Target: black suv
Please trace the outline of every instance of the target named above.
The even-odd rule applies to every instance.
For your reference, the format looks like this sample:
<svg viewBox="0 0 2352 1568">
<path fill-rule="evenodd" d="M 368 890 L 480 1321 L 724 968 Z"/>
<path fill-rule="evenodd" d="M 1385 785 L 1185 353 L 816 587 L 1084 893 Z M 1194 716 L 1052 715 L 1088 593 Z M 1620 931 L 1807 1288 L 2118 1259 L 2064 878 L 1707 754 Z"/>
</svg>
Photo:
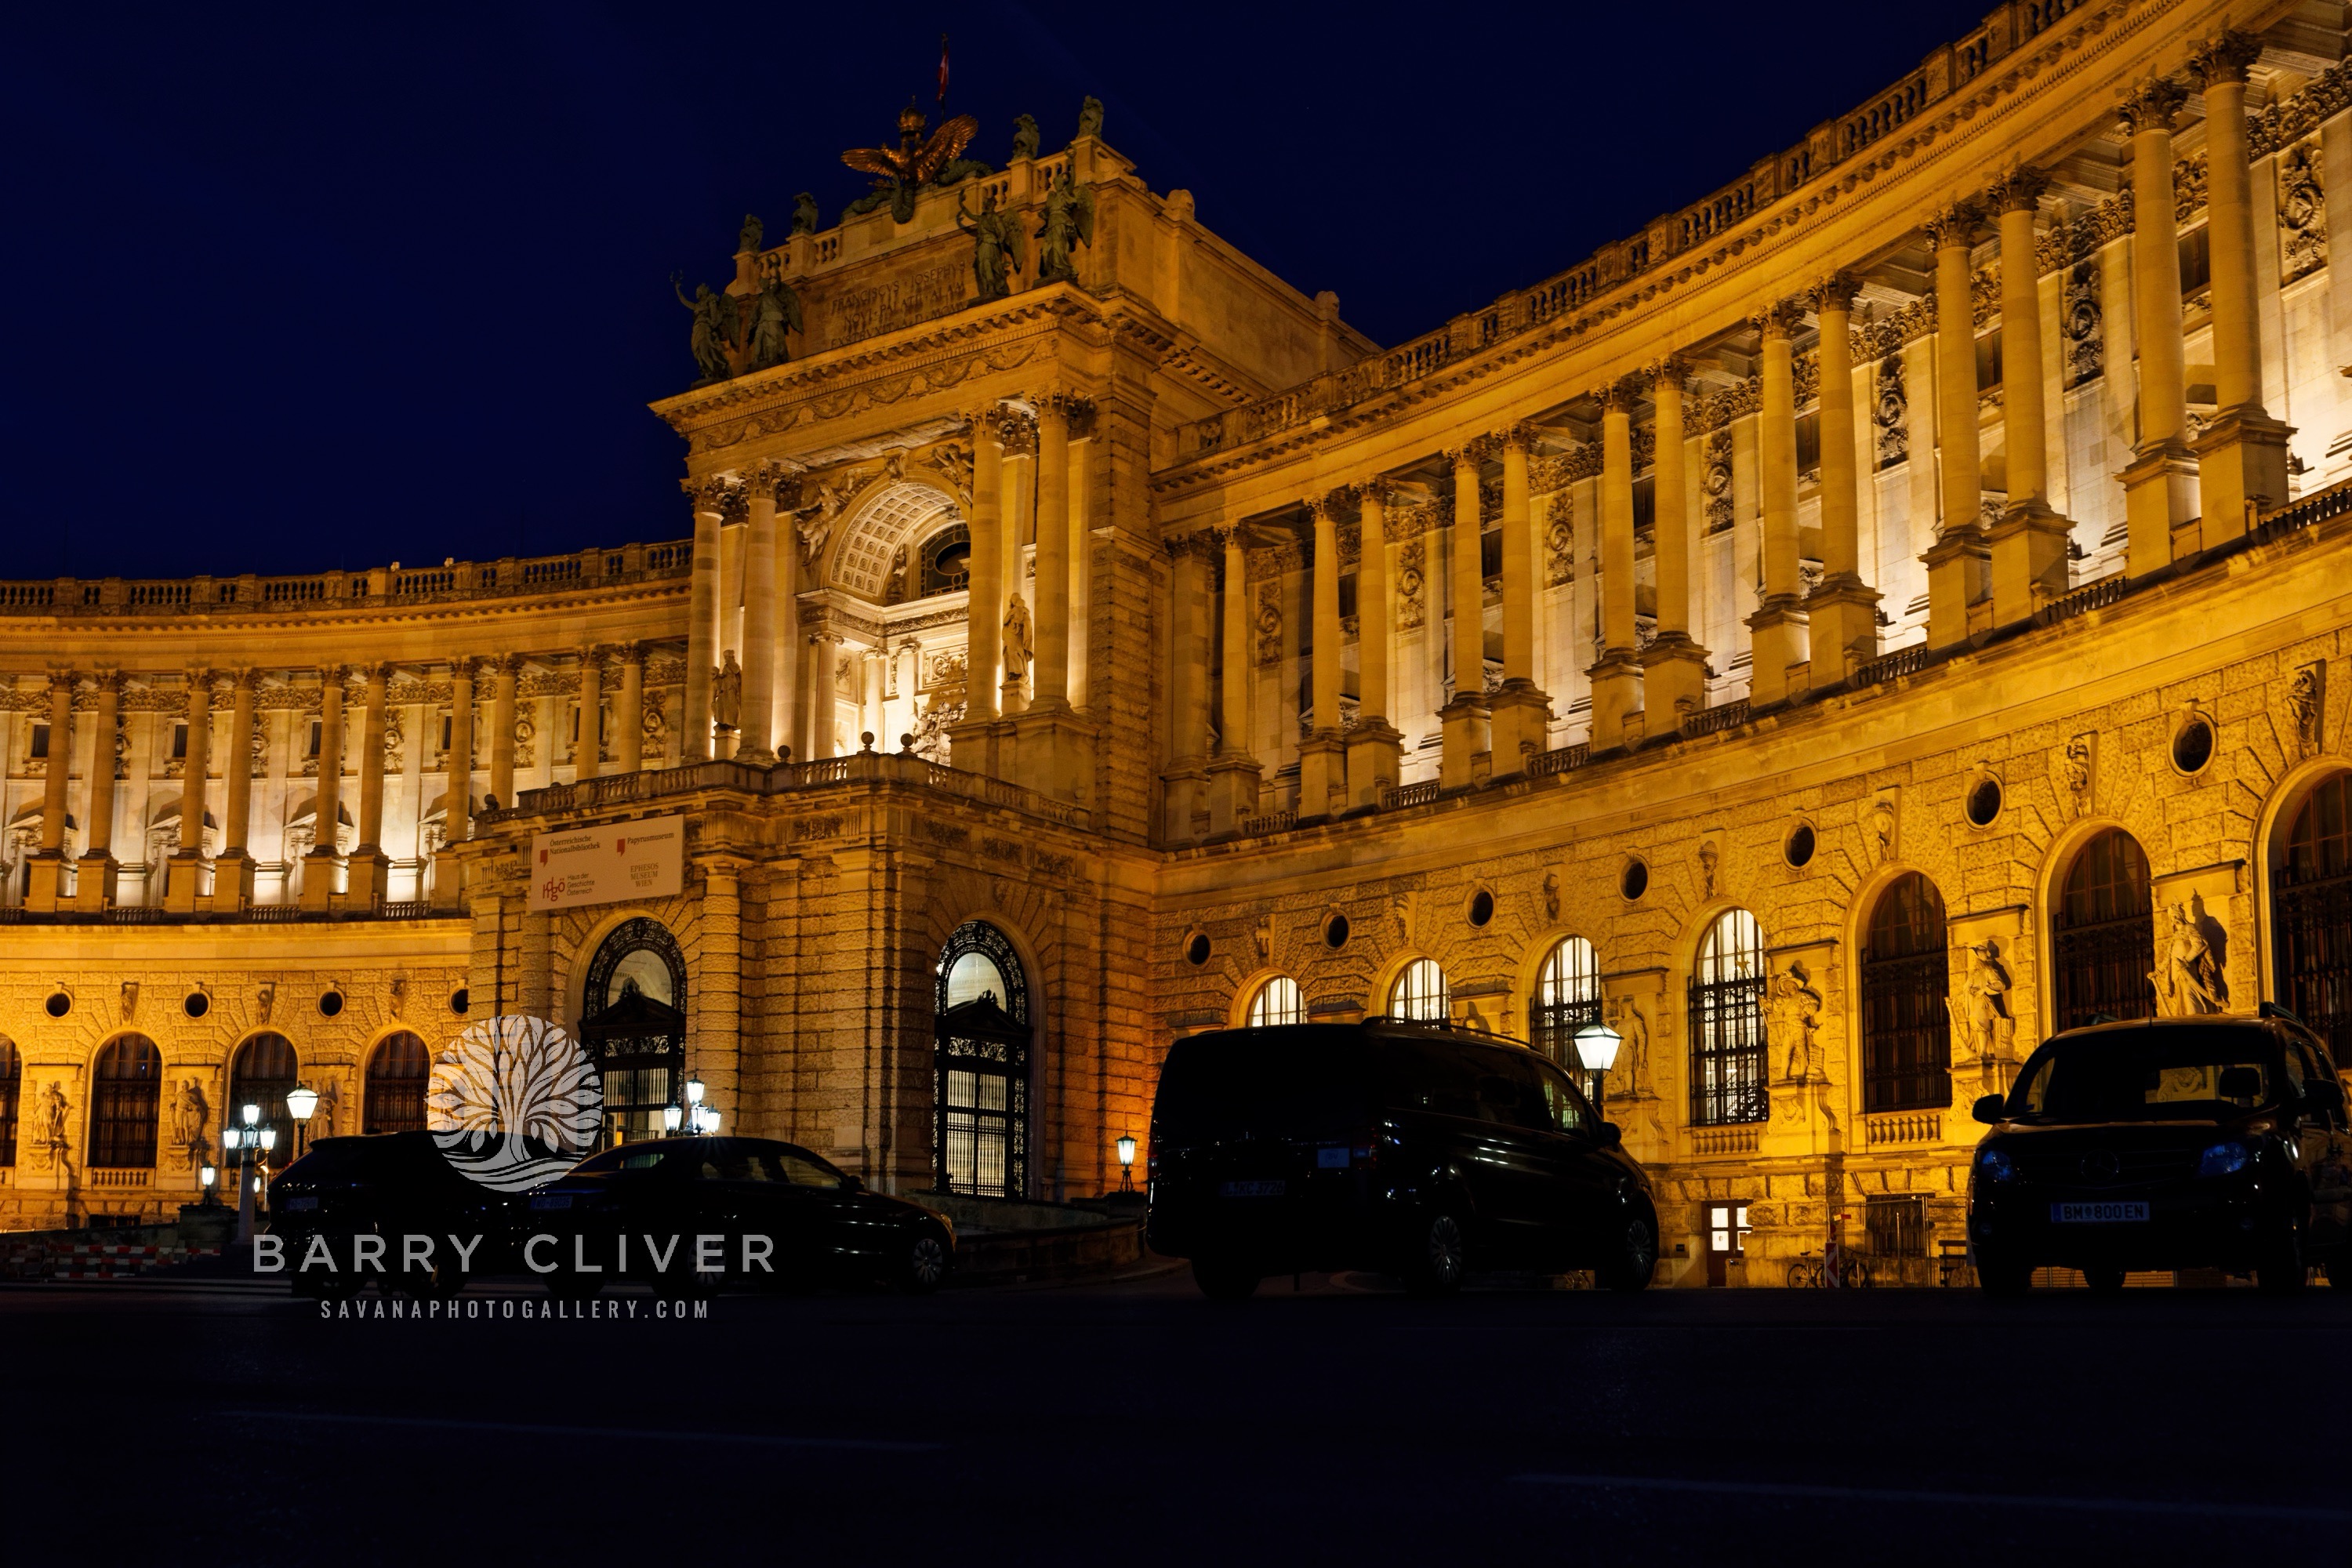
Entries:
<svg viewBox="0 0 2352 1568">
<path fill-rule="evenodd" d="M 2352 1137 L 2347 1137 L 2345 1091 L 2320 1040 L 2289 1016 L 2269 1008 L 2262 1017 L 2209 1016 L 2096 1025 L 2059 1034 L 2032 1053 L 2008 1095 L 1987 1095 L 1974 1105 L 1976 1120 L 1992 1124 L 1971 1160 L 1969 1224 L 1980 1285 L 1992 1295 L 2022 1293 L 2041 1265 L 2079 1268 L 2094 1290 L 2120 1289 L 2126 1270 L 2211 1268 L 2254 1274 L 2264 1291 L 2299 1290 L 2310 1264 L 2326 1264 L 2332 1284 L 2351 1283 Z"/>
<path fill-rule="evenodd" d="M 269 1184 L 269 1233 L 282 1242 L 282 1268 L 297 1294 L 329 1296 L 354 1291 L 373 1279 L 390 1289 L 452 1296 L 470 1277 L 499 1271 L 510 1264 L 506 1240 L 512 1199 L 480 1185 L 447 1163 L 428 1131 L 320 1138 Z"/>
<path fill-rule="evenodd" d="M 1265 1276 L 1307 1269 L 1365 1268 L 1396 1274 L 1424 1293 L 1456 1289 L 1467 1267 L 1591 1268 L 1607 1288 L 1639 1290 L 1648 1284 L 1657 1258 L 1657 1222 L 1649 1179 L 1563 1071 L 1528 1048 L 1505 1039 L 1441 1026 L 1376 1018 L 1359 1025 L 1315 1024 L 1215 1032 L 1176 1041 L 1162 1069 L 1151 1119 L 1150 1245 L 1163 1255 L 1191 1258 L 1199 1287 L 1213 1300 L 1246 1299 Z"/>
</svg>

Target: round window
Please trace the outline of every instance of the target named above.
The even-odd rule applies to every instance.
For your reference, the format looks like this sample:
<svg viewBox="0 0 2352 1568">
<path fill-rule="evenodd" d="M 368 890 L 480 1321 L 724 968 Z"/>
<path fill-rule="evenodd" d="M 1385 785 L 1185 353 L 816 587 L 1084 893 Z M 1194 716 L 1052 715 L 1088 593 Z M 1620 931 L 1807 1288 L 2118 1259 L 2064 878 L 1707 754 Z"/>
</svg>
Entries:
<svg viewBox="0 0 2352 1568">
<path fill-rule="evenodd" d="M 343 1009 L 344 998 L 339 991 L 331 989 L 320 995 L 318 1004 L 318 1010 L 323 1016 L 330 1017 L 337 1016 Z"/>
<path fill-rule="evenodd" d="M 1490 891 L 1480 889 L 1471 899 L 1467 912 L 1469 921 L 1475 927 L 1483 927 L 1490 922 L 1495 911 L 1495 900 Z"/>
<path fill-rule="evenodd" d="M 2178 733 L 2173 742 L 2172 755 L 2175 765 L 2183 773 L 2193 774 L 2202 770 L 2211 759 L 2215 747 L 2215 736 L 2211 726 L 2202 716 L 2192 716 Z"/>
<path fill-rule="evenodd" d="M 467 988 L 460 987 L 452 994 L 449 999 L 449 1009 L 453 1014 L 462 1016 L 467 1012 L 469 1005 L 469 993 Z"/>
<path fill-rule="evenodd" d="M 1807 865 L 1813 857 L 1816 846 L 1815 831 L 1809 823 L 1800 822 L 1790 830 L 1784 847 L 1785 858 L 1790 866 L 1800 868 Z"/>
<path fill-rule="evenodd" d="M 1970 791 L 1967 798 L 1966 812 L 1969 822 L 1979 827 L 1988 826 L 1999 816 L 2002 803 L 2002 791 L 1999 782 L 1990 777 L 1979 781 Z"/>
<path fill-rule="evenodd" d="M 45 1004 L 45 1010 L 51 1018 L 62 1018 L 69 1013 L 73 1005 L 71 997 L 62 991 L 49 995 Z"/>
<path fill-rule="evenodd" d="M 1337 950 L 1344 946 L 1349 938 L 1350 927 L 1347 917 L 1342 914 L 1334 914 L 1328 919 L 1324 929 L 1324 939 L 1328 947 Z"/>
<path fill-rule="evenodd" d="M 1638 858 L 1627 862 L 1621 878 L 1621 894 L 1627 901 L 1638 901 L 1646 892 L 1649 877 L 1646 864 Z"/>
<path fill-rule="evenodd" d="M 195 991 L 187 994 L 184 1000 L 184 1009 L 187 1016 L 193 1019 L 202 1018 L 208 1013 L 210 1005 L 209 995 L 201 991 Z"/>
<path fill-rule="evenodd" d="M 1188 962 L 1196 966 L 1205 965 L 1211 955 L 1212 944 L 1205 933 L 1195 932 L 1189 940 L 1185 948 L 1185 956 Z"/>
</svg>

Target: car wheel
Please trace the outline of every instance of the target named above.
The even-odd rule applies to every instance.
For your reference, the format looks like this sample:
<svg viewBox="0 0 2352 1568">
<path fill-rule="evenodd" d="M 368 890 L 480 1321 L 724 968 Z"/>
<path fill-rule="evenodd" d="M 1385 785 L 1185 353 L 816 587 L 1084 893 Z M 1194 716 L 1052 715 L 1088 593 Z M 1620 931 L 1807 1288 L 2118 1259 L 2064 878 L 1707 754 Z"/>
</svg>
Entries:
<svg viewBox="0 0 2352 1568">
<path fill-rule="evenodd" d="M 2289 1225 L 2269 1239 L 2258 1255 L 2255 1269 L 2258 1288 L 2267 1295 L 2287 1295 L 2300 1292 L 2306 1283 L 2307 1270 L 2300 1227 Z"/>
<path fill-rule="evenodd" d="M 1657 1261 L 1657 1242 L 1654 1221 L 1646 1211 L 1638 1211 L 1626 1216 L 1622 1231 L 1615 1243 L 1612 1253 L 1596 1271 L 1596 1282 L 1603 1289 L 1617 1291 L 1641 1291 L 1650 1285 Z"/>
<path fill-rule="evenodd" d="M 1417 1250 L 1408 1261 L 1406 1280 L 1414 1294 L 1428 1296 L 1450 1295 L 1460 1289 L 1465 1270 L 1466 1244 L 1463 1226 L 1454 1215 L 1442 1211 L 1428 1217 L 1420 1233 Z"/>
<path fill-rule="evenodd" d="M 1988 1297 L 2005 1299 L 2022 1297 L 2031 1290 L 2034 1269 L 2030 1264 L 2013 1262 L 1995 1255 L 1989 1256 L 1979 1251 L 1977 1258 L 1976 1266 L 1980 1290 Z"/>
<path fill-rule="evenodd" d="M 945 1242 L 936 1232 L 927 1229 L 919 1231 L 907 1250 L 901 1264 L 898 1282 L 903 1289 L 914 1295 L 929 1295 L 944 1282 L 950 1268 L 950 1254 Z"/>
<path fill-rule="evenodd" d="M 1214 1301 L 1232 1302 L 1245 1300 L 1255 1294 L 1262 1277 L 1254 1266 L 1238 1260 L 1210 1258 L 1195 1258 L 1192 1261 L 1192 1271 L 1196 1284 L 1204 1296 Z"/>
<path fill-rule="evenodd" d="M 2084 1269 L 2086 1286 L 2093 1294 L 2106 1295 L 2120 1293 L 2124 1288 L 2126 1270 L 2120 1268 L 2096 1268 Z"/>
</svg>

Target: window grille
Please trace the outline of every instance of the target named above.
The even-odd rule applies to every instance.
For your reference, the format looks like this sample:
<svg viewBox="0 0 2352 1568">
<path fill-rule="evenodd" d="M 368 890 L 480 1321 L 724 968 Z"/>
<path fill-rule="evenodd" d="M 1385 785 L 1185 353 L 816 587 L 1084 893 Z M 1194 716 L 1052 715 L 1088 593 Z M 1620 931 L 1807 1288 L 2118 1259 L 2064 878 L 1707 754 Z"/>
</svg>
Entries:
<svg viewBox="0 0 2352 1568">
<path fill-rule="evenodd" d="M 1919 873 L 1908 873 L 1884 891 L 1873 910 L 1861 964 L 1865 1110 L 1874 1112 L 1945 1107 L 1950 1104 L 1950 983 L 1945 910 L 1935 886 Z"/>
<path fill-rule="evenodd" d="M 89 1164 L 92 1169 L 152 1169 L 156 1163 L 157 1119 L 163 1063 L 155 1044 L 142 1036 L 130 1035 L 109 1043 L 100 1052 L 94 1069 Z"/>
<path fill-rule="evenodd" d="M 1870 1253 L 1879 1258 L 1923 1258 L 1927 1256 L 1924 1199 L 1916 1194 L 1873 1194 L 1865 1197 L 1864 1222 Z"/>
<path fill-rule="evenodd" d="M 1450 994 L 1447 981 L 1439 966 L 1432 960 L 1422 958 L 1410 962 L 1392 985 L 1387 1012 L 1394 1017 L 1441 1023 L 1449 1016 Z"/>
<path fill-rule="evenodd" d="M 2083 847 L 2068 870 L 2053 927 L 2055 1014 L 2053 1032 L 2081 1026 L 2103 1016 L 2120 1020 L 2153 1016 L 2155 1009 L 2150 973 L 2154 957 L 2153 921 L 2147 861 L 2137 841 L 2120 829 L 2105 829 Z"/>
<path fill-rule="evenodd" d="M 1735 908 L 1718 916 L 1703 939 L 1690 989 L 1691 1071 L 1691 1122 L 1696 1127 L 1766 1121 L 1769 1117 L 1766 1031 L 1762 1006 L 1765 983 L 1761 930 L 1749 911 Z"/>
<path fill-rule="evenodd" d="M 1306 1021 L 1302 996 L 1296 981 L 1287 976 L 1275 976 L 1262 984 L 1253 995 L 1247 1011 L 1246 1023 L 1249 1027 L 1274 1026 L 1301 1024 Z"/>
<path fill-rule="evenodd" d="M 1561 940 L 1547 953 L 1529 1002 L 1529 1040 L 1536 1048 L 1567 1068 L 1580 1068 L 1572 1043 L 1576 1032 L 1588 1025 L 1602 1021 L 1602 1002 L 1596 952 L 1586 939 L 1571 936 Z"/>
<path fill-rule="evenodd" d="M 20 1058 L 12 1042 L 0 1037 L 0 1169 L 16 1164 L 16 1148 L 21 1070 Z"/>
<path fill-rule="evenodd" d="M 2333 1060 L 2344 1065 L 2352 1047 L 2352 774 L 2336 774 L 2315 788 L 2294 818 L 2274 897 L 2275 990 L 2282 1002 L 2327 1042 Z"/>
<path fill-rule="evenodd" d="M 940 1189 L 980 1195 L 1023 1196 L 1027 1193 L 1027 1064 L 1031 1035 L 1024 969 L 1005 933 L 986 921 L 971 921 L 956 930 L 941 952 L 937 970 L 934 1035 L 934 1176 Z"/>
<path fill-rule="evenodd" d="M 362 1131 L 367 1133 L 410 1132 L 425 1130 L 425 1098 L 431 1061 L 422 1038 L 404 1031 L 383 1039 L 371 1057 L 365 1080 Z"/>
</svg>

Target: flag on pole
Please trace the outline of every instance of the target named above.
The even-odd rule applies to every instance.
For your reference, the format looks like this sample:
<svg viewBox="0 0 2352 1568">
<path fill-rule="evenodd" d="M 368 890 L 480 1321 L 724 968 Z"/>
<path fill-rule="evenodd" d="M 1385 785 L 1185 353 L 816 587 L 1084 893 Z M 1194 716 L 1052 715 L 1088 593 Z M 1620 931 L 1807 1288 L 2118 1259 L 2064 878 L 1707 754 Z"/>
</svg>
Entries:
<svg viewBox="0 0 2352 1568">
<path fill-rule="evenodd" d="M 948 91 L 950 77 L 950 61 L 947 34 L 941 35 L 941 54 L 939 65 L 937 96 L 939 103 L 943 105 Z"/>
</svg>

